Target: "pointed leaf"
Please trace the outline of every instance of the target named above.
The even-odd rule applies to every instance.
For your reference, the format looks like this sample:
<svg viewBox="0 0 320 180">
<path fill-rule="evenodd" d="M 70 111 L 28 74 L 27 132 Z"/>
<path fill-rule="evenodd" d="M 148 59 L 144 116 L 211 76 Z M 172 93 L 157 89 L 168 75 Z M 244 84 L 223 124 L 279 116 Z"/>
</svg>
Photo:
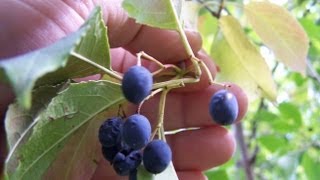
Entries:
<svg viewBox="0 0 320 180">
<path fill-rule="evenodd" d="M 262 91 L 262 94 L 271 100 L 275 100 L 276 96 L 276 91 L 275 84 L 270 71 L 267 65 L 261 55 L 257 50 L 247 38 L 240 25 L 238 21 L 234 18 L 230 16 L 223 16 L 220 20 L 220 26 L 224 35 L 223 38 L 215 38 L 211 53 L 216 62 L 220 68 L 221 73 L 219 77 L 221 81 L 230 81 L 239 84 L 247 93 L 251 99 L 256 98 Z"/>
<path fill-rule="evenodd" d="M 176 19 L 174 6 L 177 10 L 177 15 L 179 15 L 181 11 L 182 0 L 173 0 L 175 1 L 167 0 L 160 0 L 162 1 L 156 0 L 124 0 L 122 5 L 124 9 L 128 12 L 129 16 L 135 19 L 139 23 L 144 24 L 155 27 L 166 29 L 178 30 L 178 25 L 179 21 Z"/>
<path fill-rule="evenodd" d="M 101 9 L 97 8 L 92 14 L 88 21 L 76 32 L 48 47 L 22 55 L 5 60 L 0 62 L 0 81 L 9 82 L 13 88 L 17 97 L 18 102 L 25 108 L 31 108 L 31 92 L 33 87 L 48 84 L 56 84 L 70 78 L 82 77 L 101 72 L 97 68 L 75 57 L 71 56 L 71 52 L 75 52 L 93 61 L 93 62 L 105 67 L 110 68 L 110 64 L 109 49 L 105 26 L 102 20 Z"/>
<path fill-rule="evenodd" d="M 52 100 L 46 109 L 33 120 L 37 123 L 32 130 L 30 137 L 27 141 L 16 149 L 12 149 L 6 163 L 6 174 L 11 179 L 40 179 L 51 165 L 61 151 L 72 135 L 80 131 L 91 121 L 104 119 L 103 113 L 111 108 L 116 106 L 124 100 L 121 90 L 119 85 L 105 81 L 91 81 L 84 83 L 78 83 L 72 84 L 65 90 L 59 93 L 59 95 L 52 99 Z M 19 163 L 15 166 L 14 162 L 18 162 Z"/>
<path fill-rule="evenodd" d="M 305 75 L 306 68 L 306 64 L 307 56 L 309 45 L 309 41 L 307 35 L 302 27 L 298 22 L 286 9 L 282 7 L 269 2 L 251 2 L 245 6 L 245 13 L 247 17 L 253 28 L 260 37 L 263 42 L 271 49 L 273 50 L 277 58 L 293 70 L 301 73 Z"/>
</svg>

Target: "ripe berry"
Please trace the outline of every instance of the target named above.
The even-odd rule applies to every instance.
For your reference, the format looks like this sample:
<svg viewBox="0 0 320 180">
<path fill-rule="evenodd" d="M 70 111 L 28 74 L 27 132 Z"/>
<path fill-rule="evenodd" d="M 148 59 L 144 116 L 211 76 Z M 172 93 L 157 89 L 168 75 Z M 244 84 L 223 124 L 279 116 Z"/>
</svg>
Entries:
<svg viewBox="0 0 320 180">
<path fill-rule="evenodd" d="M 137 180 L 137 169 L 135 169 L 131 171 L 129 175 L 129 180 Z"/>
<path fill-rule="evenodd" d="M 136 169 L 141 163 L 141 153 L 138 151 L 132 151 L 127 155 L 121 152 L 118 152 L 114 158 L 113 163 L 114 170 L 115 170 L 118 175 L 123 176 L 129 175 L 132 171 L 136 170 Z"/>
<path fill-rule="evenodd" d="M 137 150 L 143 148 L 148 142 L 150 138 L 151 134 L 151 126 L 149 121 L 145 116 L 138 114 L 136 114 L 129 117 L 128 118 L 125 122 L 123 126 L 122 137 L 123 142 L 127 144 L 131 149 Z"/>
<path fill-rule="evenodd" d="M 229 125 L 233 123 L 236 119 L 238 115 L 238 103 L 236 97 L 230 92 L 226 90 L 221 90 L 217 92 L 212 96 L 209 106 L 209 110 L 210 114 L 215 122 L 221 125 Z"/>
<path fill-rule="evenodd" d="M 146 170 L 151 173 L 156 174 L 160 173 L 166 169 L 172 159 L 172 153 L 170 148 L 168 144 L 165 142 L 161 140 L 153 140 L 148 144 L 144 150 L 143 155 L 143 163 Z"/>
<path fill-rule="evenodd" d="M 133 66 L 124 74 L 122 82 L 122 90 L 124 95 L 127 100 L 135 104 L 139 104 L 143 99 L 149 95 L 152 89 L 153 80 L 152 78 L 152 74 L 145 68 L 141 66 Z"/>
<path fill-rule="evenodd" d="M 119 151 L 119 148 L 118 150 L 117 146 L 108 147 L 102 146 L 102 151 L 103 157 L 111 163 L 112 163 L 113 160 L 116 155 Z"/>
<path fill-rule="evenodd" d="M 121 132 L 124 121 L 120 118 L 122 117 L 113 117 L 108 119 L 100 126 L 99 133 L 99 140 L 102 145 L 102 146 L 109 147 L 116 146 L 121 140 Z"/>
</svg>

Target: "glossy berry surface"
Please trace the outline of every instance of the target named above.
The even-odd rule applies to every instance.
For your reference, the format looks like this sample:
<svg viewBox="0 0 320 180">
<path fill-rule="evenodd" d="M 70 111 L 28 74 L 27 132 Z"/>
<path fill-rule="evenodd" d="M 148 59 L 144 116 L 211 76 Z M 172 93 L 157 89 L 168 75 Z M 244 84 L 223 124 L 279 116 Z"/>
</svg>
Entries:
<svg viewBox="0 0 320 180">
<path fill-rule="evenodd" d="M 170 148 L 168 144 L 165 142 L 161 140 L 153 140 L 148 144 L 144 150 L 143 155 L 143 163 L 146 170 L 151 173 L 156 174 L 163 172 L 169 164 L 172 159 L 172 153 Z"/>
<path fill-rule="evenodd" d="M 151 126 L 149 120 L 144 116 L 139 114 L 135 114 L 131 116 L 125 121 L 125 122 L 123 126 L 122 137 L 123 142 L 131 148 L 135 150 L 137 150 L 143 148 L 148 142 L 150 138 L 151 134 Z"/>
<path fill-rule="evenodd" d="M 209 111 L 211 116 L 215 122 L 221 125 L 229 125 L 233 123 L 236 119 L 238 115 L 238 103 L 236 97 L 230 92 L 226 90 L 221 90 L 217 92 L 212 96 L 209 106 Z"/>
<path fill-rule="evenodd" d="M 121 140 L 121 132 L 124 121 L 120 118 L 122 117 L 112 117 L 103 122 L 99 129 L 99 140 L 102 145 L 102 146 L 109 147 L 116 146 Z"/>
<path fill-rule="evenodd" d="M 130 172 L 134 171 L 141 163 L 141 153 L 138 151 L 133 151 L 128 154 L 128 155 L 121 153 L 123 152 L 118 152 L 114 158 L 113 163 L 113 167 L 117 174 L 121 176 L 126 176 L 130 174 Z"/>
<path fill-rule="evenodd" d="M 152 89 L 153 80 L 152 78 L 152 74 L 145 68 L 141 66 L 133 66 L 124 74 L 122 82 L 122 91 L 126 99 L 131 102 L 135 104 L 139 104 L 143 99 L 149 95 Z"/>
</svg>

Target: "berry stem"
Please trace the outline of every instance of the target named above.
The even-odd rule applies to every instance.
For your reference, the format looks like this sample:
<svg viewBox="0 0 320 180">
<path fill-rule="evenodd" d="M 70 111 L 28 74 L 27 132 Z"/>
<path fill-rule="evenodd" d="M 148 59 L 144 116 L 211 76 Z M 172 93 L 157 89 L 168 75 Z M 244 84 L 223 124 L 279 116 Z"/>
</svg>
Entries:
<svg viewBox="0 0 320 180">
<path fill-rule="evenodd" d="M 164 90 L 164 88 L 160 88 L 158 89 L 157 89 L 151 92 L 151 94 L 146 97 L 139 105 L 138 108 L 137 112 L 139 115 L 141 110 L 143 103 L 144 105 L 144 102 L 148 100 L 158 93 Z"/>
<path fill-rule="evenodd" d="M 89 64 L 92 65 L 97 68 L 103 71 L 110 76 L 119 80 L 122 80 L 122 76 L 120 75 L 115 71 L 110 70 L 100 65 L 85 57 L 80 54 L 76 53 L 77 52 L 72 51 L 70 54 L 75 57 L 76 57 Z"/>
<path fill-rule="evenodd" d="M 159 139 L 160 137 L 161 139 L 163 135 L 164 137 L 164 133 L 161 132 L 161 127 L 163 130 L 163 125 L 164 115 L 165 109 L 166 97 L 171 88 L 166 88 L 162 93 L 160 97 L 159 107 L 158 114 L 158 120 L 157 125 L 154 130 L 152 134 L 151 139 L 152 141 L 154 138 L 156 133 L 158 132 Z"/>
<path fill-rule="evenodd" d="M 193 83 L 199 82 L 199 79 L 193 78 L 183 78 L 181 79 L 173 79 L 168 81 L 156 83 L 153 85 L 153 89 L 164 88 L 162 87 L 173 88 L 183 87 L 186 85 L 184 84 Z"/>
<path fill-rule="evenodd" d="M 140 60 L 141 62 L 141 58 L 143 58 L 150 61 L 155 63 L 161 67 L 162 68 L 165 66 L 159 61 L 153 57 L 149 55 L 143 51 L 139 51 L 141 52 L 137 53 L 138 62 Z"/>
</svg>

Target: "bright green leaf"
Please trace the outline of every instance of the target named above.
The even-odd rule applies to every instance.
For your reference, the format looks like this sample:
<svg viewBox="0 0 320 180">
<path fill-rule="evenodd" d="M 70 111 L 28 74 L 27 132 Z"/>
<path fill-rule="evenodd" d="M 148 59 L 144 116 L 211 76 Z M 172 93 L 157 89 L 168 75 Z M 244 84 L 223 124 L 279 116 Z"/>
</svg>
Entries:
<svg viewBox="0 0 320 180">
<path fill-rule="evenodd" d="M 318 153 L 315 154 L 315 156 L 312 156 L 311 153 L 307 153 L 311 151 L 308 151 L 303 154 L 301 165 L 303 166 L 304 170 L 305 173 L 308 178 L 308 180 L 318 180 L 320 175 L 319 168 L 320 170 L 320 159 L 318 155 L 317 155 Z"/>
<path fill-rule="evenodd" d="M 105 25 L 102 20 L 101 8 L 97 8 L 85 24 L 76 32 L 48 47 L 35 51 L 16 57 L 4 60 L 0 62 L 0 81 L 10 82 L 10 83 L 14 90 L 19 104 L 26 108 L 31 108 L 31 92 L 34 87 L 47 84 L 56 84 L 70 78 L 83 77 L 101 72 L 99 69 L 71 55 L 72 52 L 79 54 L 95 63 L 110 69 L 110 65 L 109 48 Z"/>
<path fill-rule="evenodd" d="M 228 174 L 227 173 L 225 169 L 221 169 L 223 170 L 214 170 L 208 171 L 205 173 L 208 179 L 211 180 L 229 180 Z"/>
<path fill-rule="evenodd" d="M 259 142 L 266 148 L 270 151 L 274 153 L 274 152 L 279 151 L 283 148 L 285 148 L 286 147 L 288 143 L 286 139 L 283 137 L 275 135 L 266 135 L 259 138 L 258 139 Z"/>
<path fill-rule="evenodd" d="M 174 167 L 172 163 L 170 163 L 170 164 L 162 173 L 158 174 L 155 175 L 148 172 L 147 172 L 143 166 L 140 166 L 138 169 L 137 179 L 140 180 L 173 180 L 178 180 L 178 177 L 175 171 Z"/>
<path fill-rule="evenodd" d="M 162 1 L 156 0 L 124 0 L 122 5 L 124 9 L 128 12 L 129 16 L 133 18 L 139 23 L 144 24 L 155 27 L 166 29 L 178 30 L 178 26 L 179 21 L 177 19 L 174 11 L 176 10 L 173 8 L 176 7 L 177 11 L 177 16 L 180 15 L 181 10 L 182 2 L 181 0 L 177 0 L 173 1 L 169 0 L 160 0 Z M 176 6 L 174 6 L 174 4 L 175 2 Z"/>
<path fill-rule="evenodd" d="M 237 20 L 231 16 L 224 16 L 220 18 L 220 26 L 224 36 L 223 38 L 216 38 L 212 46 L 211 53 L 216 62 L 220 69 L 220 74 L 218 74 L 221 81 L 228 81 L 236 83 L 240 85 L 247 93 L 252 99 L 260 95 L 260 91 L 265 96 L 271 100 L 275 100 L 276 96 L 276 91 L 275 84 L 270 71 L 267 65 L 261 55 L 254 46 L 250 43 Z"/>
<path fill-rule="evenodd" d="M 294 121 L 291 123 L 294 124 L 297 126 L 301 126 L 302 124 L 302 117 L 300 113 L 300 111 L 298 107 L 291 103 L 281 103 L 278 108 L 280 112 L 283 119 L 288 121 L 285 123 L 290 124 L 289 121 L 290 120 Z"/>
<path fill-rule="evenodd" d="M 92 121 L 105 119 L 104 113 L 112 108 L 116 107 L 124 100 L 120 86 L 111 82 L 103 81 L 91 81 L 89 82 L 72 84 L 66 89 L 61 92 L 54 98 L 53 98 L 44 111 L 39 114 L 34 120 L 36 123 L 32 129 L 29 129 L 31 132 L 29 139 L 23 139 L 26 137 L 21 137 L 23 141 L 17 141 L 23 143 L 16 149 L 12 149 L 6 163 L 6 174 L 11 179 L 40 179 L 56 159 L 61 151 L 73 135 L 78 134 L 78 138 L 80 142 L 79 146 L 82 147 L 81 143 L 88 143 L 86 140 L 82 141 L 83 135 L 82 129 L 86 133 L 97 133 L 92 130 L 87 131 L 84 127 L 96 129 L 97 124 Z M 75 153 L 82 153 L 72 151 L 70 156 Z M 84 149 L 76 148 L 79 152 Z M 90 134 L 89 137 L 96 135 L 97 134 Z M 70 177 L 67 173 L 65 177 Z M 90 154 L 89 157 L 94 155 Z M 91 123 L 94 123 L 93 127 Z M 82 133 L 76 133 L 81 131 Z"/>
<path fill-rule="evenodd" d="M 315 23 L 313 19 L 307 18 L 305 17 L 299 20 L 303 27 L 306 31 L 311 42 L 309 52 L 309 56 L 316 58 L 320 57 L 320 26 Z"/>
<path fill-rule="evenodd" d="M 263 42 L 271 49 L 273 50 L 277 58 L 289 67 L 298 72 L 305 74 L 306 68 L 306 64 L 307 56 L 309 45 L 309 41 L 307 35 L 304 30 L 298 22 L 286 9 L 282 7 L 269 2 L 263 1 L 265 2 L 251 2 L 245 6 L 245 13 L 247 17 L 253 28 L 260 37 Z"/>
</svg>

